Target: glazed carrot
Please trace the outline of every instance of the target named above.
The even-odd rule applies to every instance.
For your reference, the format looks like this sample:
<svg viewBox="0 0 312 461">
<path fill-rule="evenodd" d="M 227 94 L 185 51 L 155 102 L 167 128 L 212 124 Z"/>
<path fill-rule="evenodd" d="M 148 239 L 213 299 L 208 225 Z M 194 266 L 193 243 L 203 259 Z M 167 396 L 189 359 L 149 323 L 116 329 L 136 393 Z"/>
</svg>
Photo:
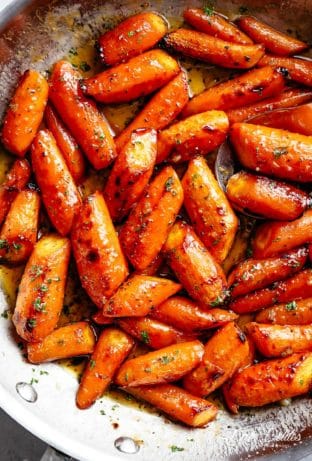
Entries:
<svg viewBox="0 0 312 461">
<path fill-rule="evenodd" d="M 208 165 L 203 157 L 196 157 L 189 162 L 188 169 L 183 177 L 182 184 L 184 192 L 184 205 L 196 232 L 217 262 L 221 263 L 226 257 L 233 243 L 238 227 L 238 219 L 232 209 L 225 194 L 220 187 Z"/>
<path fill-rule="evenodd" d="M 29 362 L 36 363 L 48 362 L 92 353 L 94 349 L 96 340 L 93 330 L 87 322 L 77 322 L 62 327 L 55 330 L 46 337 L 41 342 L 31 343 L 27 344 L 27 353 Z"/>
<path fill-rule="evenodd" d="M 148 183 L 153 171 L 154 164 L 156 159 L 157 137 L 156 130 L 142 129 L 133 132 L 129 141 L 121 151 L 116 160 L 109 176 L 103 193 L 112 219 L 114 221 L 119 221 L 128 214 L 131 208 L 139 199 Z"/>
<path fill-rule="evenodd" d="M 11 206 L 0 233 L 0 262 L 12 265 L 20 264 L 26 262 L 32 251 L 37 238 L 39 210 L 40 208 L 40 198 L 37 191 L 29 190 L 25 190 L 18 193 Z"/>
<path fill-rule="evenodd" d="M 152 276 L 156 274 L 160 268 L 164 261 L 163 255 L 160 252 L 156 257 L 145 269 L 141 270 L 135 271 L 136 274 Z"/>
<path fill-rule="evenodd" d="M 243 212 L 247 211 L 255 215 L 261 216 L 270 219 L 287 221 L 298 218 L 304 211 L 308 203 L 308 195 L 300 189 L 290 184 L 263 176 L 256 175 L 242 170 L 230 177 L 226 187 L 226 193 L 229 200 L 233 207 L 237 210 Z"/>
<path fill-rule="evenodd" d="M 93 102 L 85 97 L 82 92 L 79 83 L 81 76 L 78 72 L 74 70 L 70 63 L 65 61 L 60 61 L 54 65 L 50 83 L 50 91 L 49 96 L 54 106 L 64 122 L 67 126 L 95 169 L 101 169 L 106 167 L 116 158 L 116 152 L 112 136 L 108 124 Z"/>
<path fill-rule="evenodd" d="M 199 113 L 208 110 L 215 109 L 228 111 L 232 109 L 239 108 L 258 102 L 269 97 L 275 96 L 281 92 L 284 88 L 284 79 L 281 74 L 269 66 L 258 69 L 254 69 L 240 76 L 234 78 L 225 82 L 220 83 L 206 90 L 189 101 L 182 113 L 184 117 Z"/>
<path fill-rule="evenodd" d="M 86 198 L 83 204 L 73 223 L 73 227 L 71 236 L 74 256 L 77 266 L 81 284 L 98 308 L 102 308 L 107 300 L 111 297 L 128 275 L 128 270 L 127 263 L 123 254 L 105 202 L 102 195 L 98 191 Z"/>
<path fill-rule="evenodd" d="M 270 308 L 264 309 L 257 314 L 255 320 L 260 323 L 271 323 L 281 325 L 306 325 L 312 323 L 312 298 L 305 299 L 289 302 L 290 303 L 276 305 Z"/>
<path fill-rule="evenodd" d="M 62 155 L 51 132 L 47 130 L 40 130 L 32 144 L 31 153 L 32 166 L 39 186 L 41 191 L 42 199 L 52 224 L 60 234 L 64 236 L 68 234 L 72 227 L 74 217 L 81 205 L 81 197 Z"/>
<path fill-rule="evenodd" d="M 269 65 L 275 68 L 278 68 L 281 73 L 285 76 L 301 84 L 308 86 L 312 86 L 312 60 L 306 59 L 275 56 L 268 55 L 264 55 L 262 59 L 258 61 L 257 66 L 261 67 Z"/>
<path fill-rule="evenodd" d="M 121 317 L 134 316 L 138 317 L 147 315 L 151 310 L 153 308 L 164 301 L 164 300 L 178 292 L 182 288 L 180 284 L 174 282 L 168 279 L 141 275 L 134 275 L 123 283 L 117 291 L 104 306 L 103 313 L 105 315 L 113 317 Z"/>
<path fill-rule="evenodd" d="M 256 65 L 264 54 L 264 49 L 263 45 L 252 45 L 254 44 L 244 45 L 235 43 L 217 38 L 204 33 L 183 28 L 179 29 L 169 34 L 164 37 L 164 43 L 168 49 L 182 54 L 197 59 L 216 65 L 227 68 L 242 69 L 248 69 Z"/>
<path fill-rule="evenodd" d="M 311 269 L 305 269 L 292 277 L 266 288 L 261 289 L 236 298 L 229 304 L 229 308 L 239 314 L 243 314 L 252 312 L 281 303 L 287 303 L 304 298 L 312 297 L 312 274 Z"/>
<path fill-rule="evenodd" d="M 265 223 L 259 226 L 255 234 L 252 245 L 253 253 L 254 257 L 261 259 L 273 256 L 309 242 L 312 242 L 312 210 L 308 209 L 301 217 L 293 221 L 287 222 L 283 222 L 273 221 Z"/>
<path fill-rule="evenodd" d="M 258 259 L 250 258 L 238 264 L 229 275 L 228 279 L 228 283 L 231 294 L 231 298 L 235 298 L 256 290 L 262 289 L 271 284 L 278 281 L 283 280 L 300 271 L 306 262 L 307 261 L 308 251 L 305 247 L 301 247 L 278 256 L 265 259 Z"/>
<path fill-rule="evenodd" d="M 105 316 L 101 310 L 98 310 L 93 316 L 92 314 L 92 319 L 96 324 L 101 325 L 110 325 L 114 323 L 114 318 Z"/>
<path fill-rule="evenodd" d="M 243 166 L 261 173 L 283 179 L 287 179 L 298 182 L 312 182 L 312 136 L 306 136 L 279 129 L 244 123 L 235 123 L 230 130 L 230 139 L 239 160 Z"/>
<path fill-rule="evenodd" d="M 299 53 L 307 49 L 309 45 L 291 36 L 285 34 L 262 22 L 256 18 L 251 16 L 242 16 L 236 21 L 240 29 L 244 32 L 256 43 L 260 43 L 264 45 L 266 50 L 274 54 L 285 56 Z"/>
<path fill-rule="evenodd" d="M 20 157 L 24 157 L 32 142 L 42 121 L 44 112 L 48 97 L 48 84 L 44 77 L 34 70 L 27 70 L 21 78 L 10 103 L 4 119 L 2 131 L 2 140 L 4 147 L 14 154 Z"/>
<path fill-rule="evenodd" d="M 115 378 L 115 384 L 126 387 L 133 387 L 142 385 L 159 384 L 178 380 L 179 379 L 199 364 L 204 352 L 204 346 L 200 341 L 196 340 L 177 344 L 174 344 L 164 348 L 156 350 L 129 360 L 122 364 Z"/>
<path fill-rule="evenodd" d="M 168 125 L 178 116 L 183 108 L 186 104 L 189 98 L 188 89 L 188 78 L 186 72 L 182 70 L 179 74 L 156 93 L 133 120 L 127 126 L 115 140 L 117 152 L 121 150 L 129 140 L 132 132 L 139 128 L 146 128 L 158 130 L 165 128 Z"/>
<path fill-rule="evenodd" d="M 162 385 L 144 386 L 124 389 L 133 396 L 146 401 L 176 420 L 180 421 L 189 426 L 194 427 L 205 427 L 210 421 L 214 419 L 217 413 L 217 407 L 208 401 L 194 396 L 182 389 L 176 386 L 168 384 L 160 384 Z"/>
<path fill-rule="evenodd" d="M 34 342 L 42 340 L 51 333 L 56 326 L 60 314 L 63 307 L 63 301 L 68 267 L 70 255 L 70 243 L 68 239 L 52 234 L 43 237 L 37 242 L 25 268 L 19 288 L 13 319 L 18 335 L 27 341 Z"/>
<path fill-rule="evenodd" d="M 75 182 L 80 183 L 83 178 L 85 171 L 85 161 L 82 153 L 74 138 L 60 119 L 51 105 L 47 105 L 45 112 L 45 120 L 47 127 L 52 133 L 61 152 L 64 158 L 68 168 Z"/>
<path fill-rule="evenodd" d="M 208 395 L 223 384 L 226 381 L 245 363 L 250 354 L 250 345 L 246 337 L 239 327 L 231 322 L 222 327 L 212 336 L 205 346 L 205 351 L 201 362 L 198 367 L 185 376 L 183 380 L 183 387 L 192 394 L 201 397 Z"/>
<path fill-rule="evenodd" d="M 130 214 L 120 233 L 120 241 L 124 251 L 132 265 L 138 270 L 142 270 L 149 266 L 159 253 L 162 247 L 165 242 L 169 232 L 183 203 L 183 190 L 177 174 L 171 166 L 167 166 L 158 174 L 146 190 L 144 194 Z"/>
<path fill-rule="evenodd" d="M 161 304 L 153 309 L 150 314 L 152 318 L 173 326 L 183 331 L 191 333 L 218 327 L 236 319 L 237 315 L 230 311 L 216 308 L 207 310 L 202 308 L 198 305 L 189 299 L 181 296 L 173 296 L 165 301 Z"/>
<path fill-rule="evenodd" d="M 213 11 L 212 14 L 207 15 L 203 9 L 195 8 L 191 8 L 185 10 L 183 14 L 184 20 L 191 25 L 196 29 L 200 31 L 218 38 L 231 42 L 245 45 L 252 44 L 252 40 L 245 34 L 241 31 L 232 23 L 227 20 L 221 15 Z"/>
<path fill-rule="evenodd" d="M 81 86 L 86 95 L 91 96 L 103 103 L 117 103 L 128 102 L 151 93 L 166 84 L 180 72 L 180 67 L 176 60 L 174 59 L 165 52 L 161 50 L 155 49 L 144 53 L 131 59 L 127 62 L 89 78 L 83 81 Z"/>
<path fill-rule="evenodd" d="M 132 16 L 119 23 L 117 26 L 100 36 L 96 44 L 101 60 L 106 66 L 114 66 L 130 59 L 155 46 L 160 39 L 166 34 L 168 27 L 166 20 L 160 14 L 152 12 L 144 12 Z"/>
<path fill-rule="evenodd" d="M 166 160 L 175 163 L 180 163 L 188 160 L 197 155 L 206 155 L 219 146 L 225 139 L 229 126 L 228 118 L 224 112 L 211 110 L 189 117 L 184 120 L 177 122 L 160 132 L 158 136 L 158 149 L 156 162 L 160 163 Z"/>
<path fill-rule="evenodd" d="M 226 282 L 225 277 L 221 268 L 197 236 L 191 227 L 185 223 L 178 221 L 173 227 L 163 248 L 163 252 L 166 257 L 169 264 L 191 297 L 205 307 L 215 307 L 222 303 L 226 288 Z"/>
<path fill-rule="evenodd" d="M 101 397 L 111 382 L 116 371 L 127 356 L 133 347 L 134 341 L 125 333 L 115 328 L 108 328 L 102 332 L 96 344 L 91 357 L 83 373 L 76 397 L 77 406 L 81 409 L 85 409 L 91 406 L 97 398 Z"/>
</svg>

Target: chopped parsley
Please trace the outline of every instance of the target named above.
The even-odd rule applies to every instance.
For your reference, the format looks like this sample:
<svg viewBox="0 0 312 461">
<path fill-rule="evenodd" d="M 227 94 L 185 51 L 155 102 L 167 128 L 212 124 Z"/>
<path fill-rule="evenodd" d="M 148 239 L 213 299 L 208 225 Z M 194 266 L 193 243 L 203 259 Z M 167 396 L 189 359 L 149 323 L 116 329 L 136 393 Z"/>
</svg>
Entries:
<svg viewBox="0 0 312 461">
<path fill-rule="evenodd" d="M 79 66 L 80 70 L 83 70 L 81 71 L 86 72 L 90 70 L 91 68 L 91 67 L 87 62 L 83 61 L 82 61 Z"/>
<path fill-rule="evenodd" d="M 144 344 L 149 344 L 150 340 L 148 332 L 143 330 L 142 332 L 141 330 L 141 334 L 140 334 L 142 342 L 146 343 Z"/>
<path fill-rule="evenodd" d="M 161 356 L 163 357 L 159 357 L 161 358 L 159 359 L 162 364 L 168 364 L 173 361 L 174 361 L 174 358 L 169 356 Z"/>
<path fill-rule="evenodd" d="M 7 249 L 9 246 L 8 241 L 4 239 L 0 239 L 0 249 Z"/>
<path fill-rule="evenodd" d="M 172 188 L 174 184 L 174 178 L 172 177 L 170 177 L 166 180 L 165 185 L 165 189 L 167 192 L 171 192 L 171 193 L 174 197 L 177 193 L 176 190 Z"/>
<path fill-rule="evenodd" d="M 214 13 L 214 6 L 212 5 L 205 5 L 203 9 L 204 13 L 208 16 L 212 16 Z"/>
<path fill-rule="evenodd" d="M 89 365 L 91 370 L 95 367 L 96 363 L 96 361 L 92 359 L 90 361 L 90 365 Z"/>
<path fill-rule="evenodd" d="M 15 243 L 14 241 L 13 245 L 13 248 L 16 250 L 20 250 L 22 247 L 23 246 L 19 243 Z"/>
<path fill-rule="evenodd" d="M 288 151 L 287 147 L 278 147 L 273 150 L 273 154 L 275 158 L 278 158 L 288 153 Z"/>
<path fill-rule="evenodd" d="M 176 446 L 177 445 L 172 445 L 170 446 L 171 452 L 179 452 L 184 451 L 184 448 Z"/>
<path fill-rule="evenodd" d="M 73 56 L 77 56 L 78 54 L 77 49 L 73 47 L 71 49 L 70 47 L 69 54 Z"/>
<path fill-rule="evenodd" d="M 288 303 L 285 306 L 286 310 L 288 311 L 292 311 L 296 310 L 297 305 L 296 301 L 292 301 Z"/>
<path fill-rule="evenodd" d="M 34 300 L 33 305 L 34 309 L 38 312 L 44 312 L 46 308 L 46 303 L 41 301 L 43 300 L 42 299 L 38 297 Z"/>
</svg>

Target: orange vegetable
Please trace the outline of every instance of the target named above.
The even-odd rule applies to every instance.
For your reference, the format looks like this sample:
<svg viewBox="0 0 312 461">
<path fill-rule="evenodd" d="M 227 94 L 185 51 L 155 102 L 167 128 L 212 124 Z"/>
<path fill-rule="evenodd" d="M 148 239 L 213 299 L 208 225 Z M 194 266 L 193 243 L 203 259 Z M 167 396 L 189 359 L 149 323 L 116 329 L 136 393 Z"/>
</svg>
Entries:
<svg viewBox="0 0 312 461">
<path fill-rule="evenodd" d="M 92 353 L 94 349 L 96 340 L 93 330 L 87 322 L 77 322 L 62 327 L 55 330 L 40 342 L 32 343 L 28 343 L 27 348 L 28 360 L 32 363 L 37 363 L 48 362 Z"/>
<path fill-rule="evenodd" d="M 44 112 L 48 97 L 48 84 L 44 77 L 34 70 L 27 70 L 21 78 L 10 103 L 3 122 L 2 135 L 2 142 L 5 148 L 14 154 L 20 157 L 24 157 L 32 142 L 42 121 Z"/>
<path fill-rule="evenodd" d="M 68 234 L 72 227 L 74 217 L 81 205 L 81 197 L 63 157 L 58 148 L 55 140 L 51 132 L 47 130 L 40 130 L 32 144 L 31 155 L 32 166 L 39 186 L 41 191 L 43 201 L 51 222 L 60 234 L 64 236 Z"/>
<path fill-rule="evenodd" d="M 37 242 L 25 268 L 20 285 L 13 317 L 13 322 L 20 337 L 27 341 L 34 342 L 41 341 L 53 331 L 57 324 L 63 305 L 64 294 L 68 267 L 70 255 L 70 243 L 68 239 L 52 234 L 43 237 Z"/>
<path fill-rule="evenodd" d="M 312 60 L 302 58 L 295 58 L 275 56 L 268 55 L 264 55 L 262 59 L 258 61 L 257 66 L 261 67 L 269 65 L 275 68 L 278 68 L 281 73 L 285 76 L 289 78 L 294 81 L 307 86 L 312 86 Z"/>
<path fill-rule="evenodd" d="M 79 83 L 81 76 L 78 72 L 74 70 L 70 63 L 65 61 L 60 61 L 54 65 L 50 83 L 50 91 L 49 96 L 54 106 L 65 123 L 95 169 L 101 169 L 106 167 L 116 158 L 116 151 L 112 135 L 108 124 L 93 102 L 85 97 L 82 92 Z"/>
<path fill-rule="evenodd" d="M 160 252 L 156 257 L 151 263 L 151 264 L 144 269 L 142 270 L 135 271 L 135 273 L 142 275 L 146 275 L 151 276 L 155 275 L 158 271 L 163 263 L 164 259 L 162 254 Z"/>
<path fill-rule="evenodd" d="M 83 81 L 81 86 L 86 95 L 91 96 L 103 103 L 117 103 L 128 102 L 151 93 L 160 88 L 167 83 L 180 72 L 180 67 L 176 60 L 160 49 L 155 49 L 144 53 L 131 59 L 126 63 L 119 64 L 119 65 L 87 79 Z"/>
<path fill-rule="evenodd" d="M 76 397 L 77 406 L 81 409 L 85 409 L 91 406 L 97 398 L 101 397 L 111 382 L 116 371 L 132 349 L 134 342 L 127 334 L 115 328 L 108 328 L 102 332 L 96 344 L 90 360 L 84 370 Z"/>
<path fill-rule="evenodd" d="M 312 298 L 305 299 L 294 301 L 284 304 L 279 304 L 272 307 L 264 309 L 257 314 L 255 320 L 260 323 L 271 323 L 281 325 L 306 325 L 312 323 Z"/>
<path fill-rule="evenodd" d="M 92 315 L 92 319 L 96 324 L 101 325 L 109 325 L 113 324 L 115 319 L 114 318 L 105 316 L 101 310 L 99 310 L 94 314 Z"/>
<path fill-rule="evenodd" d="M 98 308 L 102 308 L 107 300 L 111 297 L 128 275 L 128 270 L 127 263 L 120 247 L 119 240 L 113 225 L 106 205 L 102 195 L 97 191 L 85 200 L 74 222 L 71 236 L 74 255 L 77 266 L 81 284 Z"/>
</svg>

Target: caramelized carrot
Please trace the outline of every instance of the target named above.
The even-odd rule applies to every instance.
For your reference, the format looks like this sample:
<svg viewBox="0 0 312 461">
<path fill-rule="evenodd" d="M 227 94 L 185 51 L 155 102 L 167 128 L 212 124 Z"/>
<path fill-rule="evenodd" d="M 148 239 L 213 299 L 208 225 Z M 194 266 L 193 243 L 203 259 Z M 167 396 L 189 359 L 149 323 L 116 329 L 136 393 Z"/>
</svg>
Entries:
<svg viewBox="0 0 312 461">
<path fill-rule="evenodd" d="M 32 142 L 42 121 L 44 112 L 48 97 L 48 82 L 36 70 L 27 70 L 21 78 L 10 103 L 4 119 L 2 131 L 2 140 L 4 147 L 14 154 L 20 157 L 24 157 Z"/>
<path fill-rule="evenodd" d="M 105 202 L 102 196 L 98 191 L 86 198 L 74 222 L 71 236 L 74 255 L 82 285 L 92 300 L 98 308 L 102 308 L 107 300 L 111 297 L 128 275 L 128 269 L 126 261 L 123 254 Z"/>
<path fill-rule="evenodd" d="M 285 304 L 279 304 L 269 308 L 264 309 L 257 314 L 255 320 L 260 323 L 271 323 L 281 325 L 306 325 L 312 323 L 312 298 L 305 299 L 294 301 Z"/>
<path fill-rule="evenodd" d="M 114 318 L 105 316 L 101 310 L 99 310 L 94 314 L 92 315 L 92 319 L 96 324 L 101 325 L 109 325 L 113 324 L 115 319 Z"/>
<path fill-rule="evenodd" d="M 17 297 L 16 305 L 13 317 L 13 322 L 20 337 L 27 341 L 34 342 L 40 341 L 50 334 L 56 326 L 63 306 L 64 293 L 70 254 L 70 243 L 68 239 L 52 234 L 41 238 L 36 244 L 24 271 L 20 285 Z"/>
<path fill-rule="evenodd" d="M 96 344 L 91 357 L 83 373 L 76 397 L 77 406 L 81 409 L 89 408 L 99 397 L 101 397 L 111 382 L 116 371 L 132 349 L 134 342 L 127 334 L 115 328 L 108 328 L 102 332 Z"/>
<path fill-rule="evenodd" d="M 55 330 L 46 337 L 41 342 L 31 343 L 27 344 L 27 353 L 29 362 L 36 363 L 48 362 L 92 353 L 94 349 L 96 340 L 93 330 L 87 322 L 77 322 L 62 327 Z"/>
<path fill-rule="evenodd" d="M 95 169 L 101 169 L 106 167 L 116 158 L 116 151 L 110 129 L 106 121 L 95 105 L 92 101 L 84 97 L 79 84 L 81 76 L 78 72 L 74 70 L 70 63 L 65 61 L 60 61 L 54 65 L 50 83 L 50 91 L 49 96 L 54 106 L 57 110 L 62 119 L 67 126 Z"/>
<path fill-rule="evenodd" d="M 281 73 L 286 77 L 288 77 L 292 80 L 301 84 L 308 86 L 312 86 L 312 60 L 307 59 L 283 57 L 278 56 L 264 55 L 262 59 L 258 61 L 257 66 L 261 67 L 269 65 L 275 68 L 278 68 Z"/>
<path fill-rule="evenodd" d="M 134 272 L 141 275 L 146 275 L 151 276 L 155 275 L 158 271 L 163 263 L 164 259 L 162 254 L 160 252 L 156 257 L 145 269 L 136 271 Z"/>
</svg>

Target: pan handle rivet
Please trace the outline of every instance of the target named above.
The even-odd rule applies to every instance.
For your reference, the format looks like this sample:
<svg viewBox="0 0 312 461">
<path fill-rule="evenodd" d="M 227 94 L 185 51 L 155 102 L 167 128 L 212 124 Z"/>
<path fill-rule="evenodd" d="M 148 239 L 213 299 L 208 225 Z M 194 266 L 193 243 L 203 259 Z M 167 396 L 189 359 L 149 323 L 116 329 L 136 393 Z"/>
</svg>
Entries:
<svg viewBox="0 0 312 461">
<path fill-rule="evenodd" d="M 30 403 L 33 403 L 37 401 L 38 395 L 36 391 L 32 385 L 28 383 L 24 382 L 20 382 L 16 384 L 16 390 L 20 397 L 26 401 Z"/>
<path fill-rule="evenodd" d="M 140 446 L 136 441 L 129 437 L 122 437 L 124 436 L 117 438 L 114 443 L 114 445 L 120 452 L 129 454 L 133 454 L 137 453 L 140 449 Z"/>
</svg>

